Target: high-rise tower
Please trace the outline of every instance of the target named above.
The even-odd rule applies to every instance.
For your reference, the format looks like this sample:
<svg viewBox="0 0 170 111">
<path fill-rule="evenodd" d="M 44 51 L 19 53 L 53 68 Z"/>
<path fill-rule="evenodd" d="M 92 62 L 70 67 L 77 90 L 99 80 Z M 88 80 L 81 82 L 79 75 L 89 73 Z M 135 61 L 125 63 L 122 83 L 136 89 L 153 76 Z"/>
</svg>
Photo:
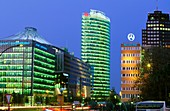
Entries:
<svg viewBox="0 0 170 111">
<path fill-rule="evenodd" d="M 126 102 L 132 99 L 134 99 L 132 100 L 139 99 L 140 90 L 135 87 L 135 82 L 139 76 L 140 74 L 139 69 L 140 59 L 141 47 L 139 43 L 137 43 L 133 42 L 133 41 L 135 37 L 131 32 L 128 36 L 128 38 L 130 42 L 124 43 L 121 44 L 121 100 L 124 102 Z"/>
<path fill-rule="evenodd" d="M 110 20 L 108 17 L 107 18 L 103 12 L 96 10 L 90 10 L 90 13 L 83 13 L 82 18 L 82 31 L 81 50 L 81 54 L 82 60 L 88 62 L 91 66 L 91 78 L 92 96 L 91 94 L 92 99 L 102 100 L 109 96 L 110 86 Z"/>
<path fill-rule="evenodd" d="M 146 46 L 161 47 L 170 47 L 170 23 L 169 14 L 162 13 L 162 11 L 154 11 L 154 13 L 150 13 L 149 12 L 147 21 L 146 25 L 146 29 L 143 29 L 142 32 L 142 44 L 145 48 Z"/>
</svg>

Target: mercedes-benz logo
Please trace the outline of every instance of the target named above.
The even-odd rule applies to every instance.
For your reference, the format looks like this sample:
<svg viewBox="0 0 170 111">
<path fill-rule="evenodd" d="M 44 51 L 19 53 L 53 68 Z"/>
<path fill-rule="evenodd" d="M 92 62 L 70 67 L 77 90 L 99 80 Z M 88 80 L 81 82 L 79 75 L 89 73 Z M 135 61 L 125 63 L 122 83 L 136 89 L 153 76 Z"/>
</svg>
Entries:
<svg viewBox="0 0 170 111">
<path fill-rule="evenodd" d="M 132 33 L 129 33 L 128 36 L 128 40 L 130 41 L 134 41 L 135 37 L 136 36 Z"/>
</svg>

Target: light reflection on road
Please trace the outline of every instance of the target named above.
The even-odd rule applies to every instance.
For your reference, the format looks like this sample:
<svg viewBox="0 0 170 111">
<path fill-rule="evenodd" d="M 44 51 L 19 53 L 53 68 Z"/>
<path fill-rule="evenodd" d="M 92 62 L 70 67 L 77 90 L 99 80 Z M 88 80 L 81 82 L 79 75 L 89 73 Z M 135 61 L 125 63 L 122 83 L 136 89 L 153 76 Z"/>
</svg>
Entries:
<svg viewBox="0 0 170 111">
<path fill-rule="evenodd" d="M 72 106 L 68 105 L 69 106 L 62 106 L 62 109 L 61 106 L 11 106 L 10 108 L 11 110 L 18 109 L 39 109 L 43 111 L 71 111 L 72 110 Z M 89 110 L 89 107 L 76 107 L 76 111 L 82 110 L 82 109 L 86 111 L 88 110 L 91 111 L 95 111 L 93 110 Z M 6 110 L 9 108 L 7 107 L 0 107 L 0 110 Z"/>
</svg>

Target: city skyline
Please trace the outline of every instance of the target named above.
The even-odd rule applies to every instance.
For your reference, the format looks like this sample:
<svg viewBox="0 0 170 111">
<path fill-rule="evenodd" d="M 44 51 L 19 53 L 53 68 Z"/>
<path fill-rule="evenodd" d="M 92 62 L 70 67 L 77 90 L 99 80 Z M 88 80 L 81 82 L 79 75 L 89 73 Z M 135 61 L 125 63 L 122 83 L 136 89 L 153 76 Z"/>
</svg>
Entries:
<svg viewBox="0 0 170 111">
<path fill-rule="evenodd" d="M 111 74 L 110 82 L 111 86 L 116 88 L 118 94 L 120 90 L 120 46 L 122 42 L 127 42 L 127 34 L 131 32 L 135 34 L 136 38 L 136 42 L 141 42 L 142 36 L 142 29 L 145 28 L 146 23 L 147 19 L 147 13 L 156 11 L 156 0 L 149 0 L 151 1 L 143 0 L 137 0 L 139 1 L 132 0 L 122 1 L 124 0 L 116 1 L 111 1 L 107 2 L 103 1 L 98 2 L 90 1 L 77 1 L 79 0 L 71 1 L 61 1 L 63 2 L 55 1 L 41 1 L 39 0 L 35 1 L 31 0 L 27 1 L 23 1 L 19 0 L 13 1 L 6 0 L 0 2 L 1 17 L 0 26 L 0 38 L 4 38 L 23 30 L 23 28 L 28 26 L 36 28 L 41 36 L 46 40 L 56 46 L 60 47 L 64 47 L 68 48 L 69 52 L 74 52 L 75 56 L 80 58 L 81 46 L 81 18 L 83 12 L 89 12 L 90 9 L 94 9 L 99 10 L 105 13 L 111 20 L 111 52 L 110 57 L 111 59 L 110 64 Z M 166 0 L 164 1 L 158 1 L 158 9 L 164 13 L 168 13 L 170 10 L 167 5 L 170 4 L 170 1 Z"/>
</svg>

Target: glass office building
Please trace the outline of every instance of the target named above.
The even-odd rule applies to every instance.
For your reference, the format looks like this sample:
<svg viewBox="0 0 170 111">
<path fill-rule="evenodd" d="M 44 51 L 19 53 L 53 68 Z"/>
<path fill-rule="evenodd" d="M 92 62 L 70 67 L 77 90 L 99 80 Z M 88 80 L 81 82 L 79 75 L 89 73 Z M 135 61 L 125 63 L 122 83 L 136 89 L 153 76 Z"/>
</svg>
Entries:
<svg viewBox="0 0 170 111">
<path fill-rule="evenodd" d="M 91 68 L 91 84 L 92 90 L 91 95 L 92 93 L 92 99 L 101 100 L 102 100 L 109 96 L 110 86 L 110 20 L 108 17 L 107 18 L 103 12 L 96 10 L 90 10 L 90 13 L 83 13 L 82 18 L 82 30 L 81 49 L 81 56 L 82 60 L 90 64 Z"/>
<path fill-rule="evenodd" d="M 63 54 L 58 54 L 58 56 L 61 56 L 56 58 L 63 58 L 58 60 L 62 60 L 65 62 L 62 62 L 58 61 L 57 66 L 58 67 L 60 67 L 60 70 L 57 71 L 58 75 L 58 82 L 56 83 L 60 83 L 57 85 L 61 85 L 63 92 L 65 96 L 65 100 L 68 101 L 74 101 L 79 98 L 83 97 L 85 98 L 90 97 L 90 88 L 91 90 L 90 81 L 90 65 L 84 62 L 78 58 L 76 57 L 74 57 L 74 55 L 69 53 L 66 48 Z M 66 96 L 67 94 L 67 98 Z"/>
<path fill-rule="evenodd" d="M 30 27 L 26 27 L 24 31 L 20 33 L 6 38 L 0 41 L 0 77 L 1 75 L 0 82 L 0 94 L 12 94 L 14 97 L 16 94 L 22 97 L 23 98 L 25 103 L 29 103 L 31 105 L 38 102 L 43 104 L 47 103 L 47 99 L 54 97 L 55 91 L 63 88 L 65 88 L 61 85 L 58 87 L 55 86 L 59 83 L 57 83 L 58 79 L 62 85 L 62 82 L 64 78 L 59 78 L 62 76 L 57 72 L 62 71 L 62 69 L 61 65 L 63 64 L 63 68 L 65 66 L 64 61 L 66 61 L 64 57 L 62 60 L 61 54 L 69 53 L 59 48 L 52 45 L 43 39 L 37 34 L 37 30 L 34 28 Z M 75 70 L 79 71 L 81 70 L 85 71 L 90 69 L 83 69 L 84 67 L 78 68 L 80 67 L 76 66 L 71 68 L 76 68 Z M 71 74 L 67 72 L 67 80 L 70 80 Z M 75 77 L 79 76 L 79 77 L 84 73 L 80 73 L 76 75 L 75 76 Z M 90 77 L 82 75 L 86 79 L 90 79 Z M 68 84 L 70 83 L 66 80 L 64 84 Z M 68 93 L 68 85 L 65 87 Z M 83 62 L 84 65 L 88 67 L 88 65 L 87 64 Z M 78 80 L 77 78 L 77 81 L 73 84 L 76 84 Z"/>
</svg>

